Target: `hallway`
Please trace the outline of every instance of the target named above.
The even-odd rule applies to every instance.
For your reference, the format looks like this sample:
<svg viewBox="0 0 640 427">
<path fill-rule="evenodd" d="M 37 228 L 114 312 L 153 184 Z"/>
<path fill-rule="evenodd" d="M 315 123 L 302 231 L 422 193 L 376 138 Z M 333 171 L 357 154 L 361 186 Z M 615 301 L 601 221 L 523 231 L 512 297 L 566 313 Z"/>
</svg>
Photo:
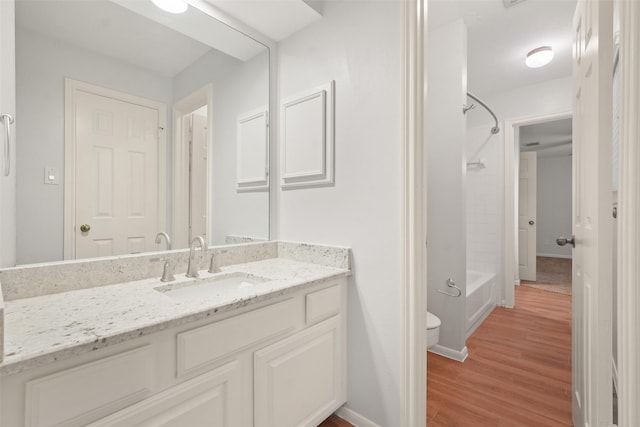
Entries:
<svg viewBox="0 0 640 427">
<path fill-rule="evenodd" d="M 572 295 L 572 260 L 563 258 L 554 258 L 537 256 L 537 266 L 536 270 L 537 276 L 535 282 L 522 280 L 521 285 L 527 286 L 568 295 Z"/>
<path fill-rule="evenodd" d="M 516 288 L 516 309 L 496 308 L 488 318 L 467 342 L 469 356 L 463 364 L 428 352 L 427 423 L 429 427 L 508 426 L 571 426 L 571 296 L 521 286 Z"/>
</svg>

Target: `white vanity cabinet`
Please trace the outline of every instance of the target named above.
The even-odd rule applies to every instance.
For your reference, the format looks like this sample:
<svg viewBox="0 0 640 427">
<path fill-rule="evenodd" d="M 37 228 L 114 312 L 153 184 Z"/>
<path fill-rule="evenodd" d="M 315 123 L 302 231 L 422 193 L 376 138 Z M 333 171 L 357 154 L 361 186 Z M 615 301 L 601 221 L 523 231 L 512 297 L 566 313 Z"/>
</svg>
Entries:
<svg viewBox="0 0 640 427">
<path fill-rule="evenodd" d="M 94 427 L 155 426 L 223 427 L 268 426 L 274 427 L 316 426 L 346 401 L 345 364 L 346 278 L 328 280 L 282 296 L 250 305 L 207 319 L 158 332 L 61 361 L 51 363 L 1 378 L 2 395 L 0 415 L 1 427 L 90 426 Z"/>
<path fill-rule="evenodd" d="M 207 426 L 236 426 L 247 425 L 242 421 L 243 411 L 241 369 L 241 364 L 234 361 L 180 384 L 89 425 L 91 427 L 107 427 L 160 426 L 166 427 Z"/>
<path fill-rule="evenodd" d="M 308 426 L 317 425 L 345 401 L 344 364 L 342 359 L 343 347 L 341 340 L 341 316 L 335 317 L 258 351 L 254 354 L 255 427 Z"/>
</svg>

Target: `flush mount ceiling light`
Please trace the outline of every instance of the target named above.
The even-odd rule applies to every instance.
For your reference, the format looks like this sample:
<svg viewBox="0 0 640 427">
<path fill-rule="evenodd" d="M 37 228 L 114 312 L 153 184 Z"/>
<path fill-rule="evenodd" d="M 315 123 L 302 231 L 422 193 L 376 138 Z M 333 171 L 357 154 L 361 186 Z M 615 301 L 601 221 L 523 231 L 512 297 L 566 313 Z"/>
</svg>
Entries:
<svg viewBox="0 0 640 427">
<path fill-rule="evenodd" d="M 543 46 L 532 50 L 528 53 L 525 61 L 526 65 L 530 68 L 538 68 L 548 64 L 552 60 L 553 56 L 553 52 L 551 47 L 547 46 Z"/>
<path fill-rule="evenodd" d="M 163 10 L 167 12 L 176 14 L 183 13 L 188 9 L 188 5 L 185 1 L 181 0 L 151 0 L 154 5 Z"/>
</svg>

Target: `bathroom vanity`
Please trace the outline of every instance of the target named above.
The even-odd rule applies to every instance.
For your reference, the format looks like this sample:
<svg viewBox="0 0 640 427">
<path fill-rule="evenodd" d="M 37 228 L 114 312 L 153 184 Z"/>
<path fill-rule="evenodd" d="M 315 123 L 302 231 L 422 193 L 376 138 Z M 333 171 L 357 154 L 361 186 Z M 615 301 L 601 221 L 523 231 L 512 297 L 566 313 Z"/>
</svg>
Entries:
<svg viewBox="0 0 640 427">
<path fill-rule="evenodd" d="M 210 249 L 207 255 L 219 257 L 220 273 L 207 273 L 203 256 L 199 279 L 184 278 L 184 250 L 162 255 L 176 265 L 176 281 L 160 283 L 160 264 L 150 255 L 35 266 L 0 271 L 4 296 L 4 359 L 0 367 L 1 406 L 0 426 L 130 426 L 137 425 L 190 426 L 315 426 L 346 402 L 345 367 L 346 278 L 350 273 L 348 249 L 279 242 L 265 242 Z M 129 275 L 132 264 L 157 269 L 157 276 L 131 280 L 118 280 Z M 36 294 L 20 298 L 29 286 L 29 277 L 40 280 Z M 50 288 L 45 280 L 35 278 L 38 273 L 49 276 Z"/>
</svg>

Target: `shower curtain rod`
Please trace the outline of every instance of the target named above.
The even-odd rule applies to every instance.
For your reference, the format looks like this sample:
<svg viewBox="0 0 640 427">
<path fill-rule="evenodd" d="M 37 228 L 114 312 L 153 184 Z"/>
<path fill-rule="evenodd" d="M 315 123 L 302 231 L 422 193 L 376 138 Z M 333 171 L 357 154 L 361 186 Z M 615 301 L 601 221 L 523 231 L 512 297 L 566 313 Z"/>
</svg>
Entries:
<svg viewBox="0 0 640 427">
<path fill-rule="evenodd" d="M 467 91 L 467 96 L 479 103 L 482 106 L 489 112 L 494 119 L 495 123 L 495 126 L 491 128 L 491 132 L 492 134 L 496 134 L 500 132 L 500 129 L 498 125 L 498 121 L 497 117 L 491 109 L 491 108 L 477 97 L 471 93 Z"/>
</svg>

